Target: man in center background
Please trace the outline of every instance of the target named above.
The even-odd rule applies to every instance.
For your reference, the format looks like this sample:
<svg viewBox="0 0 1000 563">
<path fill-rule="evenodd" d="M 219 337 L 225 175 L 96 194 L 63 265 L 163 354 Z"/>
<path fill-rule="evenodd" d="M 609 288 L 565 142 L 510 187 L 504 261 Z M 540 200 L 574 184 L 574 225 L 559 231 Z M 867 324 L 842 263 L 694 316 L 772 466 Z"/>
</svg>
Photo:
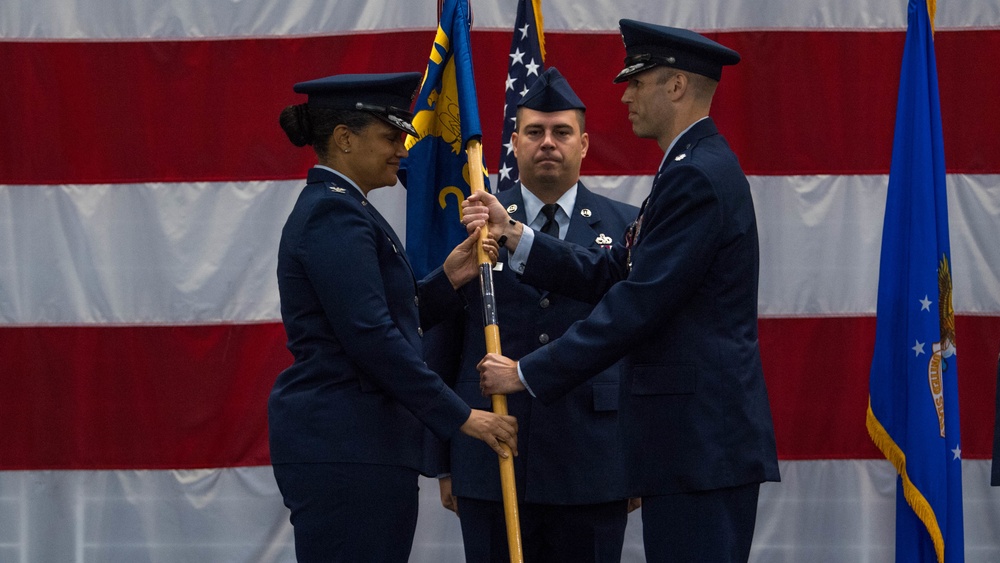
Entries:
<svg viewBox="0 0 1000 563">
<path fill-rule="evenodd" d="M 629 504 L 624 497 L 624 467 L 618 437 L 619 372 L 615 365 L 548 407 L 524 392 L 507 396 L 509 413 L 519 419 L 518 455 L 514 462 L 523 551 L 526 561 L 607 562 L 620 560 Z M 497 195 L 511 216 L 543 233 L 586 246 L 607 247 L 620 241 L 639 209 L 590 192 L 579 180 L 580 167 L 590 142 L 585 130 L 585 106 L 562 75 L 552 66 L 539 77 L 518 103 L 516 128 L 511 141 L 520 172 L 518 185 Z M 440 480 L 442 503 L 460 516 L 466 559 L 470 562 L 509 562 L 497 454 L 475 441 L 458 438 L 450 444 L 450 475 Z M 561 336 L 573 322 L 587 317 L 594 305 L 524 285 L 505 264 L 508 253 L 503 249 L 493 273 L 502 351 L 507 357 L 518 358 Z M 425 341 L 425 356 L 471 407 L 490 409 L 490 399 L 481 395 L 477 364 L 486 354 L 479 283 L 472 282 L 461 289 L 468 305 L 456 322 L 436 329 Z"/>
</svg>

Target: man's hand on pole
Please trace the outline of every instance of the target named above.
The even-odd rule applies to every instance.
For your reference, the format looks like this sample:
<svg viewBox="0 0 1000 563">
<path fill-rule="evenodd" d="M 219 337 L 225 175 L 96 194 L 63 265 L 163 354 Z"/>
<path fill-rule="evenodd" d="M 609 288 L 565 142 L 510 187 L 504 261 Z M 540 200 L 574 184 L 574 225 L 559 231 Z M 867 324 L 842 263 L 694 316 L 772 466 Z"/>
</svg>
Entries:
<svg viewBox="0 0 1000 563">
<path fill-rule="evenodd" d="M 499 394 L 505 395 L 511 393 L 526 390 L 518 375 L 517 368 L 517 362 L 499 354 L 489 353 L 479 363 L 477 367 L 481 375 L 481 391 L 484 396 Z"/>
<path fill-rule="evenodd" d="M 478 227 L 488 226 L 488 232 L 490 236 L 511 251 L 516 249 L 523 230 L 523 224 L 512 220 L 503 206 L 494 195 L 484 192 L 475 192 L 462 202 L 462 222 L 470 233 Z"/>
</svg>

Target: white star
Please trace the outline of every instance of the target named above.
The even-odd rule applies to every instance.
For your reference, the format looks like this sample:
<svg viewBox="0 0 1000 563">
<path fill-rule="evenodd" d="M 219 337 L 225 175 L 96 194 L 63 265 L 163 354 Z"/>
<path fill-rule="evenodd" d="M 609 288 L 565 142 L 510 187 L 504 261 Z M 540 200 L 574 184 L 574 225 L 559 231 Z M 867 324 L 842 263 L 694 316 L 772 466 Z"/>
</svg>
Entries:
<svg viewBox="0 0 1000 563">
<path fill-rule="evenodd" d="M 532 58 L 531 62 L 525 65 L 527 70 L 526 76 L 534 75 L 538 76 L 538 69 L 540 65 L 536 64 Z"/>
<path fill-rule="evenodd" d="M 917 357 L 918 356 L 924 353 L 924 343 L 921 343 L 917 340 L 915 346 L 911 348 L 911 349 L 915 351 Z"/>
<path fill-rule="evenodd" d="M 513 151 L 513 147 L 512 143 L 509 139 L 508 142 L 504 144 L 503 143 L 503 147 L 507 148 L 507 155 L 510 155 Z"/>
<path fill-rule="evenodd" d="M 509 174 L 514 168 L 508 167 L 505 162 L 502 167 L 497 170 L 501 179 L 505 179 L 510 180 L 510 176 Z"/>
<path fill-rule="evenodd" d="M 519 48 L 516 48 L 515 52 L 509 55 L 512 60 L 511 65 L 516 64 L 523 64 L 523 56 L 527 53 L 521 52 Z"/>
<path fill-rule="evenodd" d="M 522 33 L 522 39 L 526 39 L 530 25 L 528 24 L 524 24 L 526 25 L 522 28 L 518 28 Z"/>
<path fill-rule="evenodd" d="M 529 88 L 525 85 L 521 92 L 520 91 L 520 96 L 523 97 L 529 90 Z"/>
<path fill-rule="evenodd" d="M 922 311 L 927 310 L 925 311 L 930 311 L 930 306 L 933 302 L 929 300 L 927 295 L 925 295 L 924 299 L 919 301 L 922 305 L 921 309 Z"/>
<path fill-rule="evenodd" d="M 957 444 L 955 449 L 951 450 L 954 455 L 953 461 L 954 460 L 960 460 L 961 458 L 961 451 L 960 446 L 961 445 Z"/>
<path fill-rule="evenodd" d="M 514 83 L 515 83 L 517 79 L 512 77 L 509 74 L 507 77 L 505 90 L 513 90 Z"/>
</svg>

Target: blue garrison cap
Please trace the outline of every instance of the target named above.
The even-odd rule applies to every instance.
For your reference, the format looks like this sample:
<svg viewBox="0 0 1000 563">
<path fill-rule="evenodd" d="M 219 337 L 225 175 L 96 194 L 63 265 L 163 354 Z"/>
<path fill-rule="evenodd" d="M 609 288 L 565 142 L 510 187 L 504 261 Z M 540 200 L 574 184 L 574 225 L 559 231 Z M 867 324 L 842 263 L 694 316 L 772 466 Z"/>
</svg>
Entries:
<svg viewBox="0 0 1000 563">
<path fill-rule="evenodd" d="M 518 109 L 522 107 L 546 113 L 574 109 L 585 111 L 586 107 L 570 86 L 568 82 L 555 67 L 550 67 L 539 76 L 517 104 Z"/>
<path fill-rule="evenodd" d="M 308 94 L 308 105 L 313 108 L 366 111 L 410 135 L 418 136 L 412 124 L 413 114 L 409 111 L 422 77 L 419 72 L 406 73 L 376 74 L 346 74 L 332 76 L 294 84 L 294 92 Z"/>
<path fill-rule="evenodd" d="M 625 67 L 615 78 L 613 82 L 619 83 L 636 74 L 657 66 L 666 66 L 702 75 L 717 81 L 720 80 L 723 66 L 737 64 L 740 60 L 740 56 L 737 52 L 696 33 L 689 30 L 658 25 L 626 19 L 621 19 L 619 24 L 626 51 Z"/>
</svg>

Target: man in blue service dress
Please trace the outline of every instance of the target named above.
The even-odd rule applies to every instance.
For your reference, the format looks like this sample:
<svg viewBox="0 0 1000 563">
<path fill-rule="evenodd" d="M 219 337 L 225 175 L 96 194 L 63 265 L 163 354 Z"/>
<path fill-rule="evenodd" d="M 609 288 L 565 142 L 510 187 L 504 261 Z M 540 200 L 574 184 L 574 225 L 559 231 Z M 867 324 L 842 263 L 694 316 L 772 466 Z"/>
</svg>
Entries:
<svg viewBox="0 0 1000 563">
<path fill-rule="evenodd" d="M 617 432 L 619 381 L 617 366 L 599 372 L 564 396 L 545 405 L 523 393 L 508 397 L 508 411 L 518 419 L 519 456 L 514 464 L 525 561 L 619 562 L 627 519 L 624 466 Z M 519 185 L 497 196 L 511 216 L 550 236 L 604 252 L 623 236 L 638 209 L 593 193 L 579 182 L 580 166 L 588 148 L 584 105 L 557 68 L 548 68 L 519 101 L 512 144 L 520 172 Z M 441 479 L 442 502 L 460 515 L 467 562 L 509 562 L 497 456 L 491 449 L 461 435 L 451 439 L 450 477 Z M 546 345 L 591 312 L 594 305 L 523 284 L 505 263 L 507 253 L 502 250 L 493 275 L 503 352 L 516 359 Z M 481 394 L 477 364 L 486 354 L 479 283 L 469 283 L 461 289 L 468 304 L 449 335 L 432 334 L 425 352 L 431 364 L 457 367 L 455 384 L 455 390 L 471 407 L 489 409 L 490 401 Z"/>
<path fill-rule="evenodd" d="M 758 239 L 750 187 L 737 159 L 708 114 L 724 66 L 740 61 L 736 52 L 691 31 L 628 20 L 619 21 L 626 50 L 625 66 L 614 82 L 629 81 L 622 98 L 636 136 L 655 139 L 665 154 L 625 246 L 601 253 L 535 234 L 530 227 L 510 220 L 501 205 L 481 193 L 465 202 L 465 223 L 473 228 L 488 220 L 494 237 L 507 236 L 508 266 L 523 273 L 522 281 L 585 300 L 601 299 L 588 319 L 575 324 L 558 340 L 516 362 L 492 353 L 479 364 L 485 393 L 512 393 L 525 388 L 547 405 L 624 356 L 620 418 L 628 475 L 627 495 L 641 496 L 644 545 L 647 561 L 746 561 L 750 554 L 760 482 L 779 480 L 774 433 L 760 358 L 757 333 Z"/>
</svg>

